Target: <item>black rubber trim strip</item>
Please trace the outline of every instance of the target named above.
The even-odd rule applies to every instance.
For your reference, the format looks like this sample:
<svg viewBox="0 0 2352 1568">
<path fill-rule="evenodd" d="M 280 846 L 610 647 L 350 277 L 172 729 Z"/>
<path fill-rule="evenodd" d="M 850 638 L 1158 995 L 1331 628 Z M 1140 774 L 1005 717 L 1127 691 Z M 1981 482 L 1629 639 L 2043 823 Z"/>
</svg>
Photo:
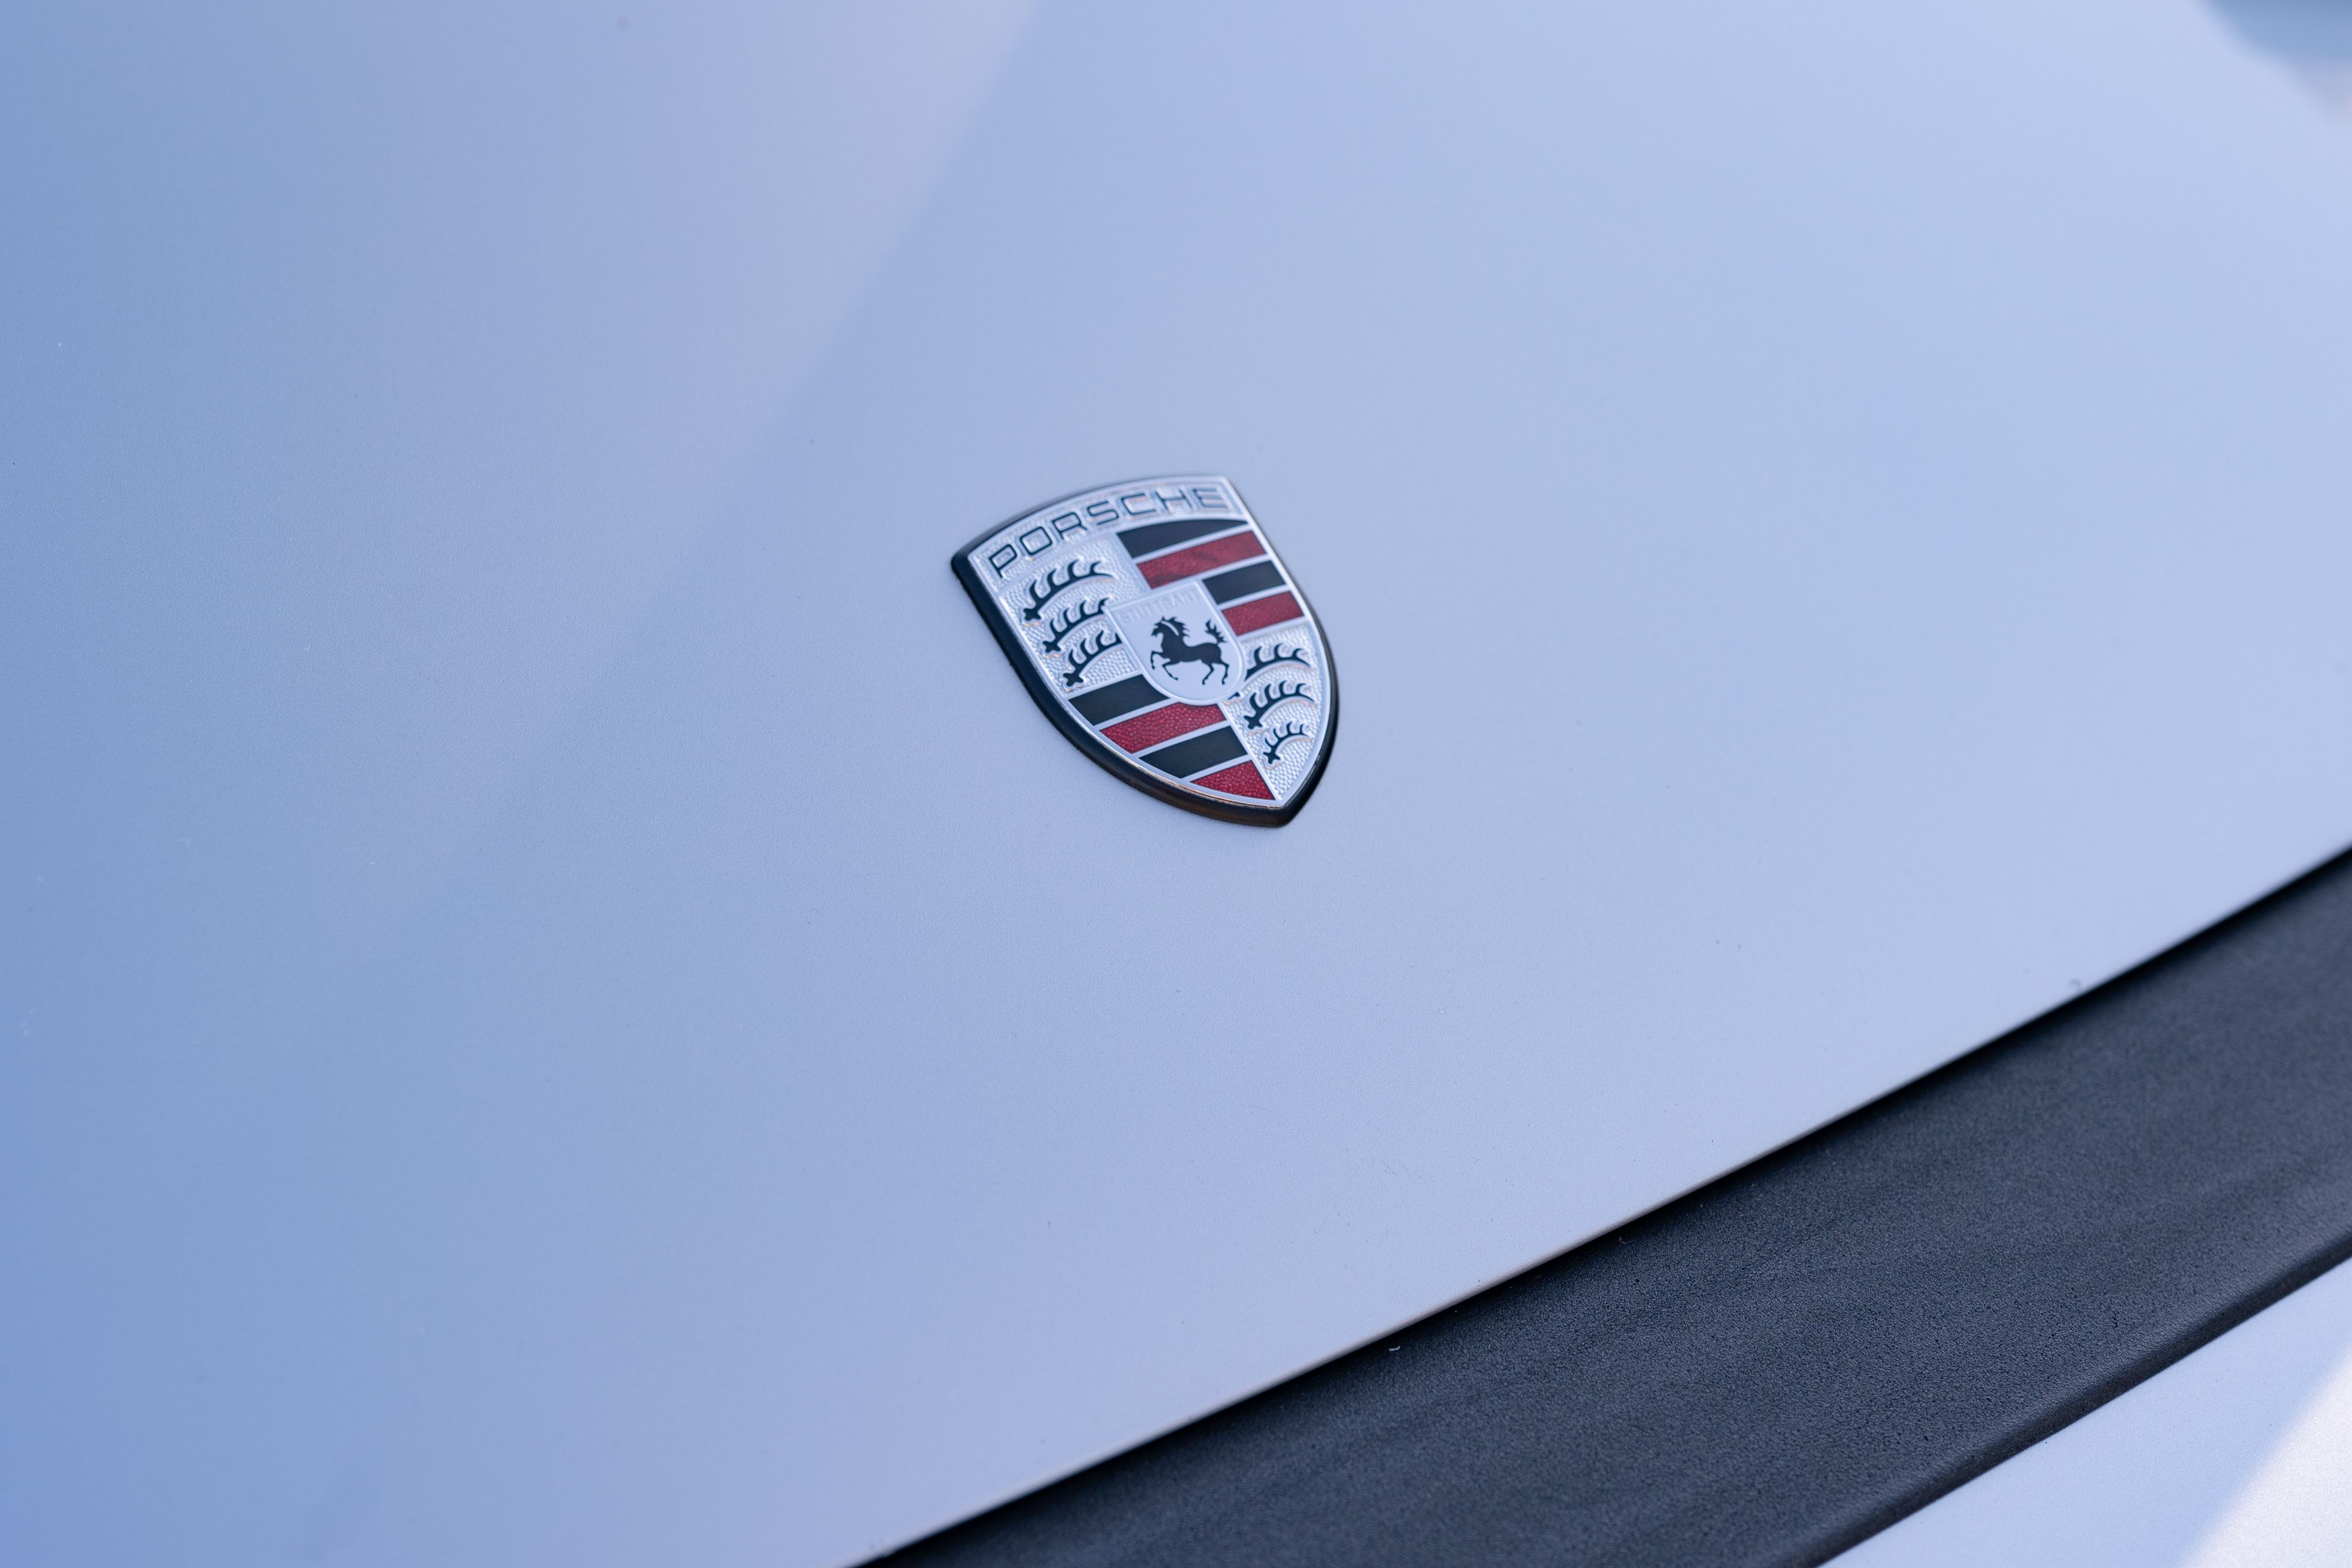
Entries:
<svg viewBox="0 0 2352 1568">
<path fill-rule="evenodd" d="M 1683 1199 L 1381 1342 L 904 1550 L 900 1563 L 1062 1565 L 1542 1563 L 1817 1564 L 2079 1417 L 2352 1255 L 2352 857 L 2347 857 L 2060 1010 Z"/>
</svg>

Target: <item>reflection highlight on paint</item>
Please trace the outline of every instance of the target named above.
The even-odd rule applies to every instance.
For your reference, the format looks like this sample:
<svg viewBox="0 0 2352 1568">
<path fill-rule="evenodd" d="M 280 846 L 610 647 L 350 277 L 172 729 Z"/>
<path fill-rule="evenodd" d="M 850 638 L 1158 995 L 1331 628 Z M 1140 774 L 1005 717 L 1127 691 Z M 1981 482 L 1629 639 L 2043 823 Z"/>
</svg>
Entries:
<svg viewBox="0 0 2352 1568">
<path fill-rule="evenodd" d="M 2326 1382 L 2182 1563 L 2182 1568 L 2352 1568 L 2352 1351 L 2335 1364 Z"/>
<path fill-rule="evenodd" d="M 2352 119 L 2352 5 L 2338 0 L 2212 0 L 2213 5 L 2242 40 L 2281 60 L 2336 114 Z"/>
</svg>

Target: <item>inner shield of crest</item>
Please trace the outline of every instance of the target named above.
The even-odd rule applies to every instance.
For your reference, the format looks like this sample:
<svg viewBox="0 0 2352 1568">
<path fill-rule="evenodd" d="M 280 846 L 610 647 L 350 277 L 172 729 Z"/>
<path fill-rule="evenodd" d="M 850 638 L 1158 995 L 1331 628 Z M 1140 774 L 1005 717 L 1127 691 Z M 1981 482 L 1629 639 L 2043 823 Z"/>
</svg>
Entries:
<svg viewBox="0 0 2352 1568">
<path fill-rule="evenodd" d="M 1224 703 L 1240 695 L 1243 666 L 1232 632 L 1202 583 L 1193 580 L 1109 608 L 1109 616 L 1126 645 L 1136 652 L 1139 672 L 1153 687 L 1166 696 L 1191 703 Z"/>
</svg>

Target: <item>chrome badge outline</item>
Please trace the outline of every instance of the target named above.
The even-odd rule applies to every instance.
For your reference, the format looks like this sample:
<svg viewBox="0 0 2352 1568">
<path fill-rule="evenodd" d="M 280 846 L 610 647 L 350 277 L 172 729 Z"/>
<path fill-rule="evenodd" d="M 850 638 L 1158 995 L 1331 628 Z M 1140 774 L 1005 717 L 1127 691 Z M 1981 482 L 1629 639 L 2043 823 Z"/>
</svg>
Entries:
<svg viewBox="0 0 2352 1568">
<path fill-rule="evenodd" d="M 1222 476 L 1196 475 L 1133 480 L 1078 492 L 1024 513 L 975 538 L 950 559 L 953 570 L 1038 706 L 1076 747 L 1121 780 L 1162 800 L 1223 821 L 1276 827 L 1296 816 L 1320 782 L 1336 735 L 1339 693 L 1328 639 L 1303 591 L 1234 485 Z"/>
</svg>

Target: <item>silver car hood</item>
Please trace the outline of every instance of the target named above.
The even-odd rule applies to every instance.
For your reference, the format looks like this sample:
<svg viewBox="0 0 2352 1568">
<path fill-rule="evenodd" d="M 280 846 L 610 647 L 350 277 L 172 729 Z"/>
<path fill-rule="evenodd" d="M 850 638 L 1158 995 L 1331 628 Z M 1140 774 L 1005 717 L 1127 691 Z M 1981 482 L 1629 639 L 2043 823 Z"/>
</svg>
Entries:
<svg viewBox="0 0 2352 1568">
<path fill-rule="evenodd" d="M 2139 961 L 2351 841 L 2352 135 L 2207 7 L 2080 5 L 1383 11 L 909 5 L 600 12 L 555 5 L 37 16 L 0 66 L 12 351 L 5 358 L 10 1037 L 4 1060 L 9 1478 L 30 1562 L 846 1562 L 965 1514 L 1364 1342 L 1777 1146 Z M 1317 796 L 1279 830 L 1195 819 L 1107 779 L 1045 722 L 947 568 L 974 534 L 1068 491 L 1157 473 L 1229 476 L 1312 595 L 1347 681 L 1347 717 Z"/>
</svg>

